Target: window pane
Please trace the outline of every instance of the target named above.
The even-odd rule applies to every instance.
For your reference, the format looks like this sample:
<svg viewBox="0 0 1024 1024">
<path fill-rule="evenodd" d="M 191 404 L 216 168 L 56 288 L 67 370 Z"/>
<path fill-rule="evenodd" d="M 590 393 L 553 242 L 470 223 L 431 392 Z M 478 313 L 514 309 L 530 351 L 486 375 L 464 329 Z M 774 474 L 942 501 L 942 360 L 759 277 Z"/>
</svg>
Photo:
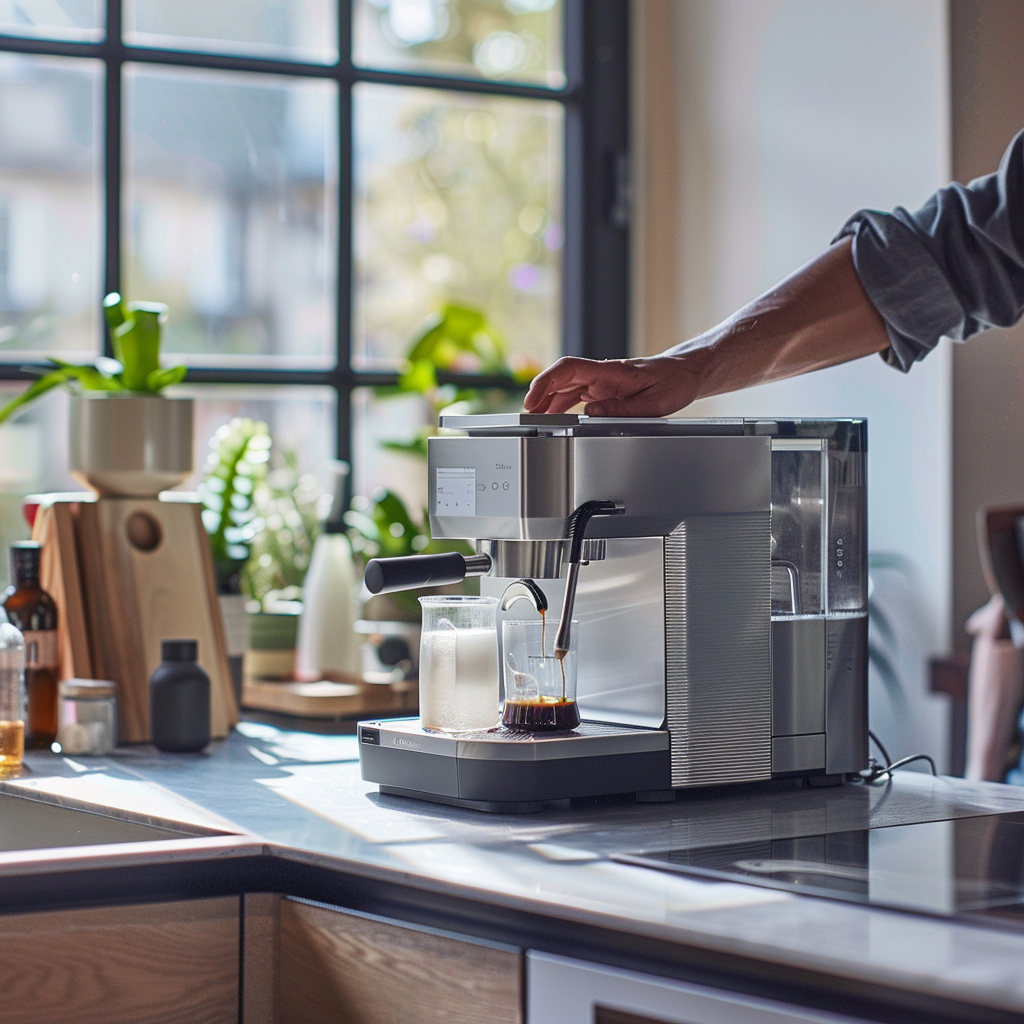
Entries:
<svg viewBox="0 0 1024 1024">
<path fill-rule="evenodd" d="M 127 0 L 124 9 L 124 39 L 129 44 L 171 49 L 209 51 L 231 54 L 269 57 L 332 64 L 338 60 L 337 39 L 337 0 L 179 0 Z"/>
<path fill-rule="evenodd" d="M 78 491 L 83 488 L 71 478 L 68 471 L 69 459 L 68 429 L 69 407 L 68 395 L 62 388 L 41 397 L 12 419 L 0 425 L 0 493 L 21 495 L 45 491 Z M 24 390 L 27 385 L 19 382 L 4 382 L 0 387 L 0 405 L 4 405 Z"/>
<path fill-rule="evenodd" d="M 100 0 L 4 0 L 0 5 L 0 34 L 72 41 L 97 41 L 104 37 L 103 11 L 105 4 Z"/>
<path fill-rule="evenodd" d="M 474 96 L 432 90 L 360 84 L 355 87 L 354 227 L 355 233 L 354 359 L 364 366 L 393 364 L 403 355 L 425 317 L 448 301 L 471 305 L 484 312 L 505 335 L 510 351 L 546 364 L 556 357 L 560 348 L 563 110 L 554 102 Z"/>
<path fill-rule="evenodd" d="M 562 44 L 562 0 L 355 0 L 353 7 L 353 59 L 357 66 L 450 74 L 561 87 L 565 84 Z"/>
<path fill-rule="evenodd" d="M 248 417 L 268 424 L 273 444 L 273 465 L 281 465 L 288 452 L 296 455 L 300 472 L 313 472 L 327 489 L 331 484 L 326 464 L 335 454 L 336 394 L 332 388 L 311 386 L 222 386 L 177 387 L 173 393 L 193 396 L 195 400 L 194 455 L 195 473 L 181 488 L 188 491 L 198 486 L 209 449 L 209 439 L 218 428 L 235 417 Z"/>
<path fill-rule="evenodd" d="M 0 361 L 16 361 L 52 352 L 67 356 L 95 353 L 99 342 L 100 253 L 101 245 L 101 156 L 98 140 L 102 70 L 98 61 L 0 54 L 0 345 Z"/>
<path fill-rule="evenodd" d="M 11 541 L 29 538 L 30 531 L 22 513 L 23 497 L 30 493 L 81 490 L 81 486 L 71 479 L 68 473 L 68 396 L 62 389 L 44 395 L 15 418 L 0 425 L 0 550 L 6 552 Z M 23 391 L 26 385 L 22 383 L 6 382 L 0 384 L 0 405 L 4 405 Z M 0 591 L 10 583 L 8 558 L 0 558 Z"/>
<path fill-rule="evenodd" d="M 126 72 L 126 115 L 125 292 L 129 299 L 160 300 L 171 306 L 165 347 L 193 364 L 326 367 L 335 361 L 336 303 L 337 84 L 233 73 L 159 70 L 134 66 Z"/>
</svg>

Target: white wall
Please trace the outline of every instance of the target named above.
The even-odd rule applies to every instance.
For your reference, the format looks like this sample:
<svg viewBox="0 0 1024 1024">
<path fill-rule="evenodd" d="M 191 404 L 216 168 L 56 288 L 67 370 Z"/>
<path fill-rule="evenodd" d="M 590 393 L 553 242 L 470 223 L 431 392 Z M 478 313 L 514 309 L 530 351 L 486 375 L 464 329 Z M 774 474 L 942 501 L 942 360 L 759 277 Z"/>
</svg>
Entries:
<svg viewBox="0 0 1024 1024">
<path fill-rule="evenodd" d="M 675 47 L 673 70 L 681 192 L 679 215 L 677 338 L 635 338 L 639 350 L 655 351 L 709 327 L 783 277 L 827 245 L 849 215 L 861 207 L 916 206 L 950 178 L 946 3 L 936 0 L 674 0 L 668 10 Z M 877 677 L 872 682 L 871 723 L 896 756 L 922 750 L 947 763 L 947 705 L 927 692 L 926 657 L 948 650 L 950 575 L 950 353 L 946 345 L 905 376 L 873 358 L 799 378 L 697 403 L 687 413 L 704 416 L 866 416 L 869 420 L 870 548 L 900 554 L 913 566 L 909 578 L 888 570 L 875 573 L 876 597 L 898 619 L 900 664 L 907 690 L 905 702 L 889 700 Z M 641 195 L 641 207 L 650 217 L 657 197 Z M 660 130 L 641 121 L 641 133 Z"/>
</svg>

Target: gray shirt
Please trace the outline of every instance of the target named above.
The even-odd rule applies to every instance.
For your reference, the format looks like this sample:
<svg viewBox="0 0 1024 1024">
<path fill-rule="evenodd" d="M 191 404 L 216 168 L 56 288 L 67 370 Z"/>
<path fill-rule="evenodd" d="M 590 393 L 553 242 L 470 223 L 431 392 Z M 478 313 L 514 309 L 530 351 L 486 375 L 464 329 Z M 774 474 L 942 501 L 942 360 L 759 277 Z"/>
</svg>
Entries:
<svg viewBox="0 0 1024 1024">
<path fill-rule="evenodd" d="M 997 172 L 963 185 L 954 183 L 938 191 L 914 214 L 899 206 L 892 214 L 862 209 L 848 220 L 835 240 L 851 235 L 854 264 L 867 294 L 885 322 L 892 347 L 882 354 L 888 363 L 905 371 L 934 348 L 943 336 L 959 341 L 990 327 L 1013 325 L 1024 312 L 1024 130 L 1011 141 Z"/>
</svg>

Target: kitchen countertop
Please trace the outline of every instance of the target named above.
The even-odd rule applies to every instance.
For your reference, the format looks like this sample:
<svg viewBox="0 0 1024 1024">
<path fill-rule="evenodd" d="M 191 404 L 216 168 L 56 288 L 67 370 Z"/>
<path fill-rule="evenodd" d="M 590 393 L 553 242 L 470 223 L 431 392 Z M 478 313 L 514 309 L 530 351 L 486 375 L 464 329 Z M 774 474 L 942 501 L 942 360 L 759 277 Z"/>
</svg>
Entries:
<svg viewBox="0 0 1024 1024">
<path fill-rule="evenodd" d="M 733 884 L 672 875 L 611 862 L 611 854 L 775 838 L 1024 810 L 1024 789 L 899 771 L 889 783 L 816 789 L 754 788 L 687 794 L 666 805 L 601 799 L 520 816 L 486 814 L 382 795 L 359 777 L 355 737 L 296 733 L 250 722 L 202 755 L 167 756 L 139 746 L 100 760 L 30 754 L 25 775 L 0 782 L 0 790 L 145 823 L 180 823 L 195 839 L 0 854 L 0 906 L 9 910 L 70 901 L 133 898 L 164 892 L 164 896 L 231 891 L 276 891 L 471 935 L 754 993 L 770 990 L 799 1002 L 889 1019 L 1010 1019 L 1024 1011 L 1024 933 Z"/>
</svg>

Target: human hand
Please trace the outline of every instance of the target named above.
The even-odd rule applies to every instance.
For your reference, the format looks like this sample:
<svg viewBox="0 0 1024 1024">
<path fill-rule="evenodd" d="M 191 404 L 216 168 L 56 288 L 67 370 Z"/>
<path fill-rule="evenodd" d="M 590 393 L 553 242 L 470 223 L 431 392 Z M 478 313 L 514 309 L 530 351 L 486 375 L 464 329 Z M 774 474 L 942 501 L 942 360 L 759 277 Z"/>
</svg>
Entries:
<svg viewBox="0 0 1024 1024">
<path fill-rule="evenodd" d="M 569 356 L 560 359 L 534 379 L 524 402 L 527 412 L 557 414 L 562 413 L 581 402 L 585 403 L 586 414 L 595 416 L 658 417 L 678 411 L 699 397 L 699 375 L 692 357 L 666 354 L 647 358 L 605 360 L 601 361 Z"/>
</svg>

